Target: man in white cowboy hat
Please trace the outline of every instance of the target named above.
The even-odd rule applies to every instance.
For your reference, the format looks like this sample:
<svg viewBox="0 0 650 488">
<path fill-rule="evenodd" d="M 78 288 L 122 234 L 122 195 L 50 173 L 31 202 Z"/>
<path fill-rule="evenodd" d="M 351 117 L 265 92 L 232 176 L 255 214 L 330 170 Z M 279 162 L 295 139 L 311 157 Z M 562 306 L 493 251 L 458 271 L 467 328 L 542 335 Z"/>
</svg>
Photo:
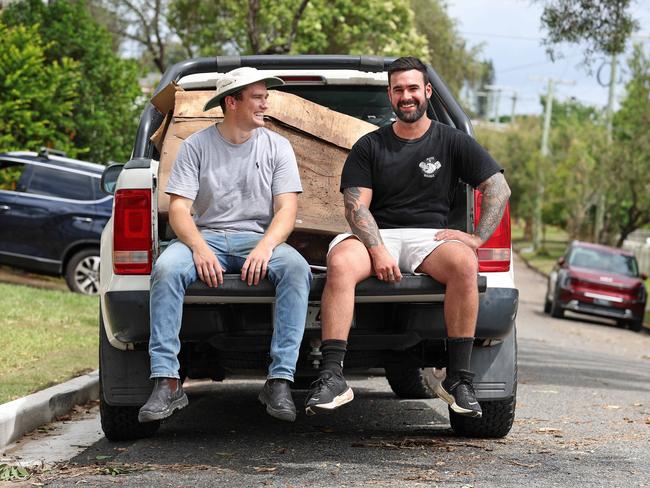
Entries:
<svg viewBox="0 0 650 488">
<path fill-rule="evenodd" d="M 302 191 L 295 155 L 288 140 L 264 127 L 264 113 L 267 108 L 268 88 L 284 84 L 281 79 L 266 76 L 254 68 L 244 67 L 229 72 L 217 81 L 215 96 L 206 104 L 204 111 L 220 105 L 224 113 L 223 121 L 193 134 L 181 145 L 165 191 L 170 195 L 169 221 L 177 237 L 158 258 L 151 275 L 150 316 L 151 332 L 149 347 L 151 371 L 154 387 L 150 397 L 139 413 L 140 423 L 163 419 L 187 405 L 188 401 L 180 383 L 178 355 L 183 301 L 187 286 L 200 278 L 209 288 L 222 286 L 224 273 L 240 273 L 242 280 L 254 286 L 267 276 L 276 288 L 274 327 L 270 352 L 271 360 L 267 380 L 259 396 L 269 414 L 282 420 L 295 421 L 296 411 L 290 391 L 304 329 L 311 278 L 309 266 L 302 256 L 285 241 L 293 229 L 296 218 L 298 194 Z"/>
</svg>

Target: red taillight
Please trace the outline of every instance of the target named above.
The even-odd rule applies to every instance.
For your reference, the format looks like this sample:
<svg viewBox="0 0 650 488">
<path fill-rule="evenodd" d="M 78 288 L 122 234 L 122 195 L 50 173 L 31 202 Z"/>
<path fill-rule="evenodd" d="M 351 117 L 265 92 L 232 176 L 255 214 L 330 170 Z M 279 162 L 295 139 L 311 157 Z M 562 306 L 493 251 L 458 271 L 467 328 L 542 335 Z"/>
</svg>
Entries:
<svg viewBox="0 0 650 488">
<path fill-rule="evenodd" d="M 117 191 L 114 198 L 113 241 L 113 268 L 115 274 L 124 275 L 150 274 L 152 264 L 151 191 L 146 189 L 129 189 Z"/>
<path fill-rule="evenodd" d="M 507 204 L 501 221 L 492 235 L 477 251 L 479 266 L 479 271 L 488 272 L 496 272 L 509 271 L 510 267 L 511 251 L 511 236 L 509 204 Z M 474 200 L 475 222 L 478 223 L 480 218 L 480 208 L 482 200 L 482 194 L 475 190 L 474 193 Z"/>
</svg>

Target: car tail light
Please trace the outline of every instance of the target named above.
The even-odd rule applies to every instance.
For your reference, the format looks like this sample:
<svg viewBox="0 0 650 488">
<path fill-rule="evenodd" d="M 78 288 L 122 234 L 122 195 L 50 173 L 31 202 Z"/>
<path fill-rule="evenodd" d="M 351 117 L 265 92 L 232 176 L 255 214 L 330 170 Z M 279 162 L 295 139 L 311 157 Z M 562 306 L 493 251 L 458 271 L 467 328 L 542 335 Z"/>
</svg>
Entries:
<svg viewBox="0 0 650 488">
<path fill-rule="evenodd" d="M 488 272 L 498 272 L 509 271 L 510 267 L 511 253 L 511 235 L 509 202 L 506 207 L 501 221 L 492 235 L 483 245 L 478 248 L 477 253 L 479 265 L 479 271 Z M 482 194 L 475 190 L 474 193 L 474 204 L 475 222 L 478 223 L 480 219 L 480 210 L 482 199 Z"/>
<path fill-rule="evenodd" d="M 116 275 L 131 275 L 150 274 L 152 266 L 152 228 L 151 205 L 151 191 L 147 189 L 118 190 L 115 194 L 113 240 L 113 268 Z"/>
</svg>

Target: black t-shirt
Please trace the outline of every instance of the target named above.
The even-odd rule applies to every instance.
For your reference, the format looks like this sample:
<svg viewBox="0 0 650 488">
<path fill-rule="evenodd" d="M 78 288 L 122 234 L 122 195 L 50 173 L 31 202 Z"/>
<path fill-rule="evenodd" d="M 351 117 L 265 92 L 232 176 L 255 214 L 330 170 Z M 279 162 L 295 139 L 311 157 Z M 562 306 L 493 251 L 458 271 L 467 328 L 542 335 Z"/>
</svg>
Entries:
<svg viewBox="0 0 650 488">
<path fill-rule="evenodd" d="M 371 188 L 373 192 L 370 210 L 380 228 L 446 228 L 452 192 L 459 179 L 475 188 L 488 178 L 502 170 L 490 155 L 473 138 L 458 130 L 432 120 L 429 130 L 421 137 L 414 140 L 404 140 L 395 135 L 392 126 L 385 126 L 360 138 L 351 149 L 342 172 L 340 189 L 355 187 Z"/>
</svg>

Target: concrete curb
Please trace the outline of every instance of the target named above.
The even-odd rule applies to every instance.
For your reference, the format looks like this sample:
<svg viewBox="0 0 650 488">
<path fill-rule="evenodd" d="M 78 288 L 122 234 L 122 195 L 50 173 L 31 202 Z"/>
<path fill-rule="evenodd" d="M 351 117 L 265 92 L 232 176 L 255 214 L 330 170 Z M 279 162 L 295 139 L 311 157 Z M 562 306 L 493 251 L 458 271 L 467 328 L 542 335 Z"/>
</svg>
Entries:
<svg viewBox="0 0 650 488">
<path fill-rule="evenodd" d="M 86 375 L 74 378 L 66 382 L 46 389 L 19 399 L 0 405 L 0 449 L 21 438 L 25 434 L 44 424 L 48 423 L 57 417 L 68 413 L 75 405 L 85 403 L 99 398 L 99 372 L 95 371 Z"/>
</svg>

